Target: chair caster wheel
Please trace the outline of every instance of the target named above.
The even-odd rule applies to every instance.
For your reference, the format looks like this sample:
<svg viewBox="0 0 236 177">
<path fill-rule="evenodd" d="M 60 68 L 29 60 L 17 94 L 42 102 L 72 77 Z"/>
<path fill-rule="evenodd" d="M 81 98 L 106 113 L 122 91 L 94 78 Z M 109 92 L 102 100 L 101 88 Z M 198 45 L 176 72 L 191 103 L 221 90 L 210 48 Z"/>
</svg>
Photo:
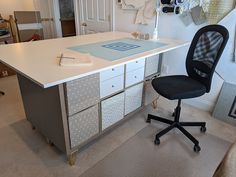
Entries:
<svg viewBox="0 0 236 177">
<path fill-rule="evenodd" d="M 205 133 L 207 129 L 206 128 L 205 126 L 202 126 L 200 129 L 201 132 Z"/>
<path fill-rule="evenodd" d="M 154 144 L 156 145 L 160 145 L 160 139 L 155 139 Z"/>
<path fill-rule="evenodd" d="M 197 153 L 201 151 L 201 149 L 199 145 L 195 145 L 194 148 L 194 152 L 198 152 Z"/>
<path fill-rule="evenodd" d="M 147 123 L 151 123 L 151 119 L 147 119 L 146 122 Z"/>
</svg>

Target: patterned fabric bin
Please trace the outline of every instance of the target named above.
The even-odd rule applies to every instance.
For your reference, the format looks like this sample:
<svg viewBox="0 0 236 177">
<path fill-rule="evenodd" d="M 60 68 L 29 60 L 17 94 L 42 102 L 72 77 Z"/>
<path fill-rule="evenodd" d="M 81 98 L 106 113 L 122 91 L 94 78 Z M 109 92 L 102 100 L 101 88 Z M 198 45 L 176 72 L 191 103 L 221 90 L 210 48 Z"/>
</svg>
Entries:
<svg viewBox="0 0 236 177">
<path fill-rule="evenodd" d="M 122 94 L 119 94 L 103 101 L 102 101 L 101 105 L 102 115 L 102 130 L 103 130 L 114 124 L 120 120 L 124 118 L 124 93 L 120 93 Z"/>
<path fill-rule="evenodd" d="M 77 146 L 94 136 L 99 133 L 99 120 L 98 105 L 94 106 L 70 117 L 69 118 L 69 130 L 70 134 L 71 146 L 73 148 Z"/>
<path fill-rule="evenodd" d="M 89 76 L 83 77 L 83 78 L 68 82 L 65 85 L 66 96 L 67 108 L 68 116 L 70 116 L 81 111 L 98 103 L 100 99 L 99 78 L 99 72 L 98 74 L 94 74 Z"/>
</svg>

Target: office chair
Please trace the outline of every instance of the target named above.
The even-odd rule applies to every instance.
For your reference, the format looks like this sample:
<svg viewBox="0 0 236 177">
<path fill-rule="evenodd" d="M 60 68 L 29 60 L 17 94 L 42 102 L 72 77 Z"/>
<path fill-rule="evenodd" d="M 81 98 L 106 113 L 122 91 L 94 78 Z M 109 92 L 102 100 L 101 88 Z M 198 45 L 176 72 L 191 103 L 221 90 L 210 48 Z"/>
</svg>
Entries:
<svg viewBox="0 0 236 177">
<path fill-rule="evenodd" d="M 156 92 L 162 96 L 170 100 L 178 100 L 178 104 L 173 114 L 174 118 L 174 121 L 149 114 L 147 119 L 147 123 L 151 123 L 151 120 L 156 120 L 169 125 L 167 128 L 156 134 L 154 143 L 159 146 L 160 142 L 160 137 L 167 133 L 172 129 L 177 128 L 188 138 L 194 143 L 194 151 L 198 153 L 201 149 L 197 140 L 186 130 L 182 127 L 189 126 L 199 126 L 201 131 L 202 132 L 206 132 L 206 122 L 180 122 L 181 102 L 182 99 L 186 99 L 198 97 L 210 92 L 212 79 L 216 66 L 220 58 L 227 43 L 229 36 L 229 32 L 225 27 L 218 25 L 209 25 L 199 30 L 195 35 L 189 49 L 187 56 L 186 63 L 186 67 L 188 76 L 183 75 L 179 75 L 160 77 L 152 80 L 152 85 Z"/>
</svg>

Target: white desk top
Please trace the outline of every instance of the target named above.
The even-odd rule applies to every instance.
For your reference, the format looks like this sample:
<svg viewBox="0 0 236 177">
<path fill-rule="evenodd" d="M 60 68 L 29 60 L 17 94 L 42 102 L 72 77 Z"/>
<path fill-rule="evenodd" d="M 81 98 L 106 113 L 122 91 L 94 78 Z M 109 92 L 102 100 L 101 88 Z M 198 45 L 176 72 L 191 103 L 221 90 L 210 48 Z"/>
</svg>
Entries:
<svg viewBox="0 0 236 177">
<path fill-rule="evenodd" d="M 39 85 L 44 88 L 51 87 L 57 85 L 95 73 L 99 72 L 106 69 L 123 64 L 136 60 L 140 58 L 147 57 L 172 50 L 190 44 L 187 42 L 179 41 L 168 39 L 159 39 L 160 42 L 168 44 L 166 46 L 150 51 L 134 55 L 133 56 L 114 61 L 109 61 L 97 58 L 93 59 L 93 65 L 89 66 L 67 67 L 63 67 L 59 66 L 59 59 L 57 58 L 66 48 L 80 45 L 99 42 L 118 39 L 129 37 L 131 37 L 130 33 L 116 32 L 110 32 L 106 33 L 102 33 L 80 36 L 71 37 L 65 38 L 46 40 L 34 42 L 18 43 L 17 44 L 3 45 L 0 46 L 0 61 L 5 64 L 12 68 L 17 72 L 23 75 Z"/>
</svg>

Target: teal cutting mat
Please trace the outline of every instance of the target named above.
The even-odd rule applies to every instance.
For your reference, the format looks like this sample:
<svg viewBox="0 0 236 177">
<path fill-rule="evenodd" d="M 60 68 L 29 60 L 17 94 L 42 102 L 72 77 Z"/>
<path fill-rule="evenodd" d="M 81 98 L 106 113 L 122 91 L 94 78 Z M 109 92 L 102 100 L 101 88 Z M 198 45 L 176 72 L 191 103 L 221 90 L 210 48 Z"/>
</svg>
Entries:
<svg viewBox="0 0 236 177">
<path fill-rule="evenodd" d="M 81 53 L 88 53 L 96 57 L 104 59 L 110 61 L 114 61 L 123 58 L 127 57 L 147 51 L 148 51 L 162 47 L 168 45 L 166 44 L 154 41 L 142 40 L 138 40 L 129 38 L 125 38 L 123 39 L 115 40 L 97 43 L 90 44 L 71 47 L 67 48 Z"/>
</svg>

